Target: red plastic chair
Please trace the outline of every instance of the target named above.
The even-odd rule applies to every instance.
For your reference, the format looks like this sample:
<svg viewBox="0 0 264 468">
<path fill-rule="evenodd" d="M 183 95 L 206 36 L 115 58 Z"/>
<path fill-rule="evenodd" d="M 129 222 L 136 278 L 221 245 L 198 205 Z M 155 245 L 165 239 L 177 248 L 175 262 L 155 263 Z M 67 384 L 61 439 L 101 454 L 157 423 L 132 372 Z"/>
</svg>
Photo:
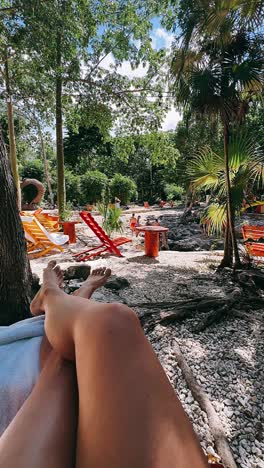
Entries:
<svg viewBox="0 0 264 468">
<path fill-rule="evenodd" d="M 109 237 L 105 232 L 98 224 L 93 217 L 89 212 L 81 211 L 80 216 L 89 228 L 91 229 L 101 242 L 99 245 L 73 255 L 77 261 L 84 261 L 90 258 L 101 255 L 103 253 L 108 252 L 116 255 L 122 258 L 122 255 L 118 247 L 124 244 L 133 241 L 125 237 L 119 237 L 112 240 Z"/>
<path fill-rule="evenodd" d="M 264 226 L 259 226 L 245 225 L 242 227 L 243 239 L 244 237 L 245 246 L 250 256 L 255 257 L 264 257 L 264 243 L 258 242 L 253 242 L 263 238 L 264 240 Z"/>
</svg>

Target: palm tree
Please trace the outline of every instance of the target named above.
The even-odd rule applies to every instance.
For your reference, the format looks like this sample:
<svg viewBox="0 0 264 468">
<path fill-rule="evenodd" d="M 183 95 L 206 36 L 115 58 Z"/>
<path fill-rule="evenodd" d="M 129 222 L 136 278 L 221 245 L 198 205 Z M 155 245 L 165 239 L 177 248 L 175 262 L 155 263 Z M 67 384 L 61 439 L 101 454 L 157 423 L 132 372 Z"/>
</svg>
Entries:
<svg viewBox="0 0 264 468">
<path fill-rule="evenodd" d="M 175 94 L 177 103 L 197 114 L 210 116 L 212 118 L 220 117 L 223 128 L 227 218 L 225 252 L 221 266 L 230 266 L 233 262 L 233 252 L 235 259 L 235 266 L 239 266 L 240 262 L 234 227 L 234 214 L 232 206 L 232 199 L 229 166 L 229 143 L 231 131 L 235 124 L 241 124 L 248 110 L 250 102 L 260 95 L 263 89 L 263 62 L 261 49 L 262 37 L 258 35 L 253 35 L 244 29 L 230 33 L 229 40 L 219 41 L 219 36 L 209 37 L 206 28 L 203 34 L 194 46 L 189 37 L 188 48 L 185 41 L 182 48 L 175 51 L 171 67 L 171 73 L 174 79 L 172 87 Z M 225 26 L 227 30 L 227 22 L 229 18 L 227 14 Z"/>
<path fill-rule="evenodd" d="M 204 217 L 208 223 L 208 229 L 212 232 L 222 233 L 228 224 L 226 196 L 226 174 L 225 157 L 224 152 L 214 152 L 209 146 L 205 146 L 196 154 L 188 169 L 188 174 L 191 181 L 191 190 L 198 191 L 202 189 L 210 192 L 214 201 L 209 206 L 206 210 Z M 233 213 L 239 213 L 245 192 L 260 185 L 264 186 L 264 154 L 259 145 L 254 142 L 248 134 L 240 134 L 232 137 L 229 146 L 229 159 L 230 187 Z M 226 238 L 228 252 L 230 248 L 230 243 L 228 238 Z"/>
</svg>

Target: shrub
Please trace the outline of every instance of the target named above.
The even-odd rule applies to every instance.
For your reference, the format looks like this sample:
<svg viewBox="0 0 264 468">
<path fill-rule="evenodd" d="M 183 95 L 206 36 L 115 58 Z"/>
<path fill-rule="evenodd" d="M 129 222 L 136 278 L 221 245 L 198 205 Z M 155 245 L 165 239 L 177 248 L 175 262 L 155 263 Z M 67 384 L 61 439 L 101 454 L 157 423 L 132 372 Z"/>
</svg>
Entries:
<svg viewBox="0 0 264 468">
<path fill-rule="evenodd" d="M 118 208 L 114 206 L 112 207 L 103 203 L 97 204 L 97 208 L 100 213 L 103 217 L 103 225 L 102 223 L 103 229 L 104 229 L 110 238 L 114 232 L 118 233 L 122 233 L 123 231 L 123 223 L 120 217 L 122 213 L 122 212 L 121 208 Z"/>
<path fill-rule="evenodd" d="M 82 200 L 86 203 L 90 203 L 92 204 L 101 201 L 103 192 L 108 184 L 108 180 L 107 176 L 99 171 L 95 170 L 96 171 L 87 171 L 81 178 L 81 184 L 80 182 Z"/>
<path fill-rule="evenodd" d="M 164 192 L 165 190 L 166 197 L 168 201 L 177 200 L 181 200 L 184 193 L 184 189 L 182 187 L 175 184 L 167 184 L 166 183 Z"/>
<path fill-rule="evenodd" d="M 44 179 L 44 170 L 42 161 L 35 159 L 37 160 L 27 161 L 22 165 L 20 169 L 20 173 L 21 179 L 29 178 L 32 179 L 36 179 L 43 183 Z"/>
<path fill-rule="evenodd" d="M 71 171 L 69 169 L 65 169 L 65 177 L 66 195 L 66 199 L 75 206 L 78 205 L 82 204 L 82 195 L 81 191 L 80 182 L 81 177 L 80 176 L 75 174 Z"/>
<path fill-rule="evenodd" d="M 130 177 L 124 176 L 120 174 L 116 174 L 113 178 L 110 183 L 110 188 L 112 197 L 116 197 L 120 199 L 121 200 L 121 204 L 127 204 L 129 201 L 134 200 L 137 198 L 137 188 L 136 184 Z"/>
</svg>

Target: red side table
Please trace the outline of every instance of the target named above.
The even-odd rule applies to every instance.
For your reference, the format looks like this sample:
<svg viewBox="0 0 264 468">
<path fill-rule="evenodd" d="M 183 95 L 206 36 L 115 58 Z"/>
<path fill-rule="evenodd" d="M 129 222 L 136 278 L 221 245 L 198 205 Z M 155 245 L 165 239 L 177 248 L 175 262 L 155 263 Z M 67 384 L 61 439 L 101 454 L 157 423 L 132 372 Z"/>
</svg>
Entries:
<svg viewBox="0 0 264 468">
<path fill-rule="evenodd" d="M 76 237 L 75 224 L 79 224 L 81 222 L 77 221 L 65 221 L 63 222 L 58 222 L 63 226 L 63 230 L 64 234 L 69 236 L 69 244 L 76 243 Z"/>
<path fill-rule="evenodd" d="M 147 226 L 142 226 L 136 227 L 136 231 L 139 232 L 144 232 L 145 234 L 145 255 L 149 257 L 158 257 L 159 253 L 159 234 L 165 232 L 166 232 L 170 229 L 160 226 L 149 226 L 145 225 Z"/>
</svg>

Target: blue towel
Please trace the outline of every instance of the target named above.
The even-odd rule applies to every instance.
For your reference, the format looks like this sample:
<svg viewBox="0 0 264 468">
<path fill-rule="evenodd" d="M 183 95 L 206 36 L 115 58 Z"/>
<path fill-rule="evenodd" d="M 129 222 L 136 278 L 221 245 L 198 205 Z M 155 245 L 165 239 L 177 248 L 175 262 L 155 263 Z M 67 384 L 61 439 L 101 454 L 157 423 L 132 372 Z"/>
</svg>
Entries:
<svg viewBox="0 0 264 468">
<path fill-rule="evenodd" d="M 44 333 L 44 316 L 38 316 L 21 321 L 10 326 L 4 326 L 0 327 L 0 436 L 11 422 L 31 392 L 36 382 L 40 372 L 39 362 L 40 346 Z"/>
</svg>

